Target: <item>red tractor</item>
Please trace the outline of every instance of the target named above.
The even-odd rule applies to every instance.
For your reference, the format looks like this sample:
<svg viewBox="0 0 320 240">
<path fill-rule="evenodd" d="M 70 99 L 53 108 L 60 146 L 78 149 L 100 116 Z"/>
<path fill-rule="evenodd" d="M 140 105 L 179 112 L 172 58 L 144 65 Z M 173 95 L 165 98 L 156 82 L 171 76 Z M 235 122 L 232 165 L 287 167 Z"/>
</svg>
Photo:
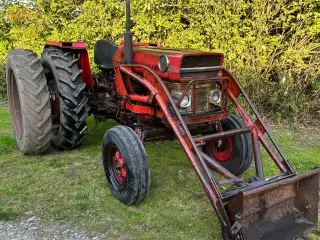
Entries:
<svg viewBox="0 0 320 240">
<path fill-rule="evenodd" d="M 101 71 L 100 75 L 92 75 L 86 43 L 80 42 L 57 42 L 47 41 L 40 59 L 30 50 L 15 50 L 9 53 L 6 70 L 10 111 L 14 131 L 19 149 L 25 154 L 39 154 L 48 150 L 52 144 L 58 149 L 72 149 L 81 145 L 87 133 L 86 118 L 91 115 L 99 122 L 114 118 L 120 125 L 106 131 L 103 140 L 103 167 L 113 195 L 126 205 L 138 204 L 148 195 L 151 181 L 148 161 L 143 142 L 159 140 L 178 140 L 200 180 L 204 190 L 214 209 L 221 223 L 223 239 L 291 239 L 316 228 L 318 219 L 319 185 L 319 170 L 314 170 L 299 176 L 285 156 L 242 87 L 233 75 L 223 67 L 224 55 L 220 53 L 185 49 L 162 48 L 156 43 L 133 43 L 130 28 L 130 1 L 127 0 L 127 30 L 124 37 L 124 42 L 117 46 L 110 41 L 100 40 L 96 42 L 94 50 L 94 61 Z M 274 162 L 281 174 L 265 179 L 260 150 L 262 145 L 270 157 L 269 163 Z M 240 177 L 250 166 L 253 158 L 257 175 L 246 179 Z M 232 115 L 229 110 L 232 103 L 239 115 Z M 212 171 L 221 175 L 225 180 L 218 180 L 212 175 Z M 228 191 L 223 192 L 219 185 L 229 185 Z M 246 104 L 251 112 L 250 116 L 241 104 Z M 244 101 L 239 101 L 241 95 Z"/>
</svg>

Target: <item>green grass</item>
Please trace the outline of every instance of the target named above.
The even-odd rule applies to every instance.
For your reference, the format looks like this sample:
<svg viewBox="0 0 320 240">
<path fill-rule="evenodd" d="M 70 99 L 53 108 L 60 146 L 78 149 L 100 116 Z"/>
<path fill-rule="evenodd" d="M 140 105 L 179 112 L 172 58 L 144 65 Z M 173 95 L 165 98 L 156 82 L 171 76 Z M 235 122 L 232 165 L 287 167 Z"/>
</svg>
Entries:
<svg viewBox="0 0 320 240">
<path fill-rule="evenodd" d="M 8 220 L 23 216 L 24 212 L 33 211 L 37 216 L 46 221 L 61 221 L 73 224 L 78 227 L 86 230 L 94 235 L 101 233 L 107 233 L 105 238 L 131 239 L 219 239 L 220 233 L 219 223 L 210 205 L 203 192 L 198 179 L 177 142 L 166 141 L 146 144 L 146 149 L 149 159 L 152 177 L 151 192 L 148 198 L 138 206 L 125 206 L 114 198 L 108 188 L 102 167 L 101 142 L 104 132 L 116 124 L 111 121 L 99 125 L 92 137 L 87 137 L 82 147 L 73 151 L 57 152 L 39 156 L 22 156 L 16 147 L 7 108 L 0 108 L 0 211 L 0 219 Z M 299 172 L 304 172 L 320 165 L 319 157 L 320 153 L 320 134 L 312 132 L 311 139 L 306 141 L 309 137 L 306 130 L 299 132 L 285 131 L 281 129 L 274 132 L 276 137 L 292 162 Z M 270 174 L 276 172 L 269 163 L 265 168 L 265 173 Z M 90 119 L 88 123 L 91 129 L 94 121 Z M 298 135 L 303 133 L 301 141 Z"/>
</svg>

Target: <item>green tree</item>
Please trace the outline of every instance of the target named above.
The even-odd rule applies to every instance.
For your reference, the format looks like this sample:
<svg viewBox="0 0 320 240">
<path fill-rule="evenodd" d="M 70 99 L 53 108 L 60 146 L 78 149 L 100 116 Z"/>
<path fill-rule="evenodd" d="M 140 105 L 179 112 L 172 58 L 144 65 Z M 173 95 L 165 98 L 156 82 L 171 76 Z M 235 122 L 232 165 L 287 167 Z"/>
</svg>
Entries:
<svg viewBox="0 0 320 240">
<path fill-rule="evenodd" d="M 225 56 L 225 63 L 243 84 L 261 111 L 270 112 L 274 115 L 296 119 L 304 113 L 316 113 L 320 110 L 319 97 L 320 93 L 318 79 L 320 68 L 319 54 L 314 54 L 320 49 L 320 2 L 316 0 L 227 0 L 172 0 L 168 1 L 156 0 L 132 0 L 132 16 L 131 20 L 135 41 L 146 41 L 161 42 L 164 47 L 192 48 L 223 52 Z M 4 62 L 7 52 L 13 48 L 28 48 L 40 53 L 45 40 L 74 41 L 85 41 L 89 47 L 91 59 L 93 58 L 93 47 L 96 40 L 101 39 L 110 39 L 118 43 L 123 40 L 123 35 L 125 26 L 124 17 L 125 1 L 113 0 L 73 0 L 69 1 L 51 0 L 16 1 L 5 0 L 0 4 L 0 64 Z"/>
</svg>

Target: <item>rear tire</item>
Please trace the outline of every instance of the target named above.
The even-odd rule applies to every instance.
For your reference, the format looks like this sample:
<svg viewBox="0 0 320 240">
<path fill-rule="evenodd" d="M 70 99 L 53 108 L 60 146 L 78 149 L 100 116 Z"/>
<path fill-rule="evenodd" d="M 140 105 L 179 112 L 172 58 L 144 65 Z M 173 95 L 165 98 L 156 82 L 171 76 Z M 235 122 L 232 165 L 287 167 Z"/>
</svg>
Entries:
<svg viewBox="0 0 320 240">
<path fill-rule="evenodd" d="M 6 72 L 7 91 L 9 104 L 10 113 L 13 129 L 18 147 L 23 154 L 39 154 L 45 152 L 50 148 L 51 132 L 52 123 L 51 120 L 51 111 L 49 93 L 43 67 L 40 60 L 35 53 L 29 50 L 19 49 L 10 52 L 7 57 Z"/>
<path fill-rule="evenodd" d="M 234 174 L 238 176 L 245 172 L 250 166 L 252 162 L 253 158 L 253 152 L 251 134 L 240 134 L 242 135 L 237 135 L 223 139 L 223 144 L 224 142 L 227 148 L 231 148 L 230 152 L 213 150 L 217 140 L 213 140 L 207 143 L 204 150 L 210 156 L 214 158 L 224 167 Z M 242 120 L 238 117 L 230 114 L 229 118 L 221 121 L 221 125 L 223 130 L 224 131 L 246 127 Z M 221 159 L 218 157 L 221 156 Z"/>
<path fill-rule="evenodd" d="M 85 94 L 85 83 L 82 82 L 81 76 L 82 70 L 80 70 L 77 64 L 79 59 L 73 59 L 73 54 L 69 52 L 63 51 L 61 49 L 50 47 L 52 48 L 46 48 L 42 54 L 42 61 L 48 83 L 49 91 L 58 93 L 56 96 L 58 101 L 55 103 L 52 99 L 51 106 L 52 104 L 53 126 L 53 134 L 52 141 L 53 145 L 59 149 L 72 149 L 82 144 L 85 138 L 86 132 L 87 130 L 86 119 L 88 115 L 85 108 L 88 100 Z"/>
<path fill-rule="evenodd" d="M 131 128 L 124 126 L 116 126 L 106 132 L 103 139 L 103 164 L 107 180 L 110 186 L 111 191 L 114 196 L 124 204 L 129 205 L 137 204 L 144 200 L 147 195 L 148 195 L 150 187 L 150 170 L 148 164 L 148 159 L 143 145 L 139 137 Z"/>
</svg>

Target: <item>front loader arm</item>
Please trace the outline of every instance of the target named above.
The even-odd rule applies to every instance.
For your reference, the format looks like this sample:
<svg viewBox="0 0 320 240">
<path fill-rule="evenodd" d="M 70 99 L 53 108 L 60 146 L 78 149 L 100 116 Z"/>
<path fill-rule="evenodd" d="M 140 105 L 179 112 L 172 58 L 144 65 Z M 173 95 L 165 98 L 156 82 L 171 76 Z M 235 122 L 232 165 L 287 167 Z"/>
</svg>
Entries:
<svg viewBox="0 0 320 240">
<path fill-rule="evenodd" d="M 224 228 L 230 228 L 230 222 L 221 200 L 221 195 L 216 182 L 206 164 L 183 119 L 172 99 L 167 89 L 161 79 L 149 68 L 142 65 L 123 65 L 119 66 L 119 70 L 131 77 L 143 85 L 151 92 L 151 99 L 155 99 L 159 105 L 169 124 L 177 138 L 199 178 L 203 186 L 203 188 L 211 203 L 221 223 Z M 133 72 L 131 67 L 140 67 L 145 69 L 143 77 Z"/>
<path fill-rule="evenodd" d="M 260 239 L 268 239 L 269 232 L 278 226 L 285 227 L 288 220 L 297 231 L 289 232 L 287 236 L 303 234 L 305 230 L 310 229 L 318 222 L 313 213 L 311 218 L 304 209 L 313 212 L 317 212 L 318 187 L 319 171 L 313 171 L 296 177 L 295 171 L 272 136 L 270 131 L 256 110 L 238 81 L 232 76 L 230 72 L 222 67 L 216 67 L 220 72 L 216 79 L 228 78 L 228 96 L 235 106 L 245 123 L 246 127 L 241 129 L 235 129 L 196 137 L 192 136 L 184 120 L 163 81 L 153 70 L 143 65 L 119 65 L 114 68 L 118 77 L 126 76 L 140 83 L 149 90 L 150 96 L 135 96 L 135 101 L 140 102 L 141 105 L 156 102 L 160 108 L 156 115 L 165 117 L 169 126 L 175 134 L 179 142 L 201 182 L 204 190 L 220 221 L 224 233 L 232 240 L 241 239 L 251 240 Z M 201 150 L 206 141 L 247 133 L 251 134 L 252 138 L 256 172 L 256 181 L 251 183 L 234 175 L 216 161 Z M 282 174 L 266 179 L 264 176 L 260 150 L 260 143 L 266 150 L 275 164 Z M 253 122 L 238 99 L 241 93 L 257 119 Z M 221 193 L 218 187 L 221 184 L 235 184 L 237 188 Z M 213 176 L 209 168 L 210 168 L 229 180 L 217 181 Z M 278 152 L 277 155 L 264 137 L 265 132 Z M 308 224 L 295 223 L 297 216 L 303 217 Z M 143 77 L 133 70 L 138 68 L 143 70 Z M 281 240 L 281 235 L 276 235 L 271 238 Z M 270 226 L 263 229 L 255 229 L 265 225 Z M 256 224 L 252 219 L 259 219 Z M 269 216 L 278 216 L 279 220 L 274 217 Z M 310 197 L 300 196 L 305 195 Z"/>
<path fill-rule="evenodd" d="M 222 67 L 218 67 L 222 70 L 222 76 L 228 77 L 230 79 L 228 89 L 228 95 L 229 97 L 236 107 L 239 113 L 248 127 L 255 131 L 255 136 L 257 136 L 273 160 L 281 171 L 282 172 L 288 172 L 292 174 L 296 174 L 296 172 L 292 166 L 279 146 L 277 142 L 272 135 L 270 130 L 268 126 L 263 122 L 262 118 L 249 98 L 247 94 L 243 88 L 234 76 L 230 72 L 230 71 Z M 251 121 L 249 116 L 246 112 L 241 104 L 238 99 L 241 93 L 243 96 L 250 109 L 251 109 L 255 116 L 257 118 L 255 122 Z M 265 132 L 269 138 L 283 160 L 283 164 L 276 155 L 263 136 Z M 257 138 L 255 138 L 253 142 L 257 142 Z"/>
</svg>

